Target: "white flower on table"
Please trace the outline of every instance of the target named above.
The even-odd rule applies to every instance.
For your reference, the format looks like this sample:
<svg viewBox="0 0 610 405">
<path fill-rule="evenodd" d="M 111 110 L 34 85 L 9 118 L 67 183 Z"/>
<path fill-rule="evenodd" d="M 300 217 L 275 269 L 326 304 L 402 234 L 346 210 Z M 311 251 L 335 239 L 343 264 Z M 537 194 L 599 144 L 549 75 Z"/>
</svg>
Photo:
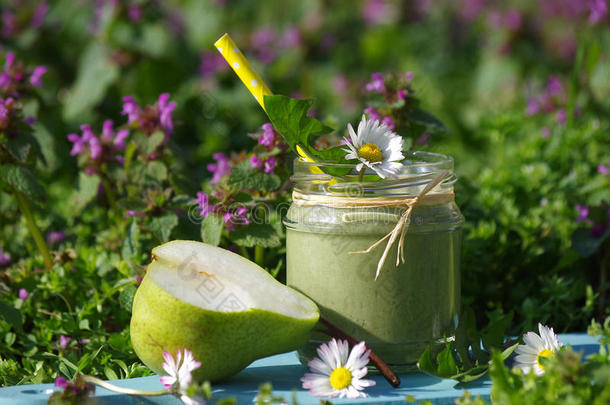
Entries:
<svg viewBox="0 0 610 405">
<path fill-rule="evenodd" d="M 168 375 L 160 378 L 161 383 L 172 393 L 180 398 L 183 403 L 187 405 L 200 405 L 205 402 L 198 401 L 188 396 L 186 392 L 192 381 L 192 377 L 191 372 L 201 366 L 201 362 L 195 360 L 191 351 L 184 349 L 184 355 L 179 351 L 177 351 L 175 360 L 168 351 L 164 351 L 163 355 L 165 362 L 161 365 Z"/>
<path fill-rule="evenodd" d="M 364 114 L 358 126 L 357 134 L 349 123 L 348 128 L 350 139 L 344 137 L 344 141 L 347 148 L 343 149 L 346 153 L 345 159 L 350 160 L 354 159 L 359 160 L 355 170 L 360 171 L 365 166 L 376 172 L 379 177 L 384 178 L 389 176 L 395 177 L 403 165 L 398 161 L 405 159 L 402 153 L 403 143 L 403 138 L 399 135 L 393 132 L 384 124 L 379 121 L 367 120 Z"/>
<path fill-rule="evenodd" d="M 558 341 L 557 336 L 552 329 L 539 323 L 538 325 L 539 333 L 531 332 L 526 333 L 523 338 L 525 345 L 519 345 L 514 352 L 518 355 L 515 358 L 516 366 L 522 369 L 526 374 L 533 370 L 535 374 L 539 376 L 544 374 L 544 365 L 541 359 L 546 358 L 553 357 L 562 345 Z"/>
<path fill-rule="evenodd" d="M 319 357 L 311 360 L 308 365 L 312 373 L 306 373 L 301 379 L 303 388 L 309 389 L 310 394 L 317 396 L 325 396 L 342 398 L 346 397 L 350 399 L 367 396 L 363 391 L 366 387 L 375 385 L 374 381 L 362 378 L 367 374 L 367 367 L 370 351 L 366 349 L 364 341 L 354 346 L 350 354 L 347 341 L 333 339 L 327 344 L 322 344 L 317 350 Z"/>
</svg>

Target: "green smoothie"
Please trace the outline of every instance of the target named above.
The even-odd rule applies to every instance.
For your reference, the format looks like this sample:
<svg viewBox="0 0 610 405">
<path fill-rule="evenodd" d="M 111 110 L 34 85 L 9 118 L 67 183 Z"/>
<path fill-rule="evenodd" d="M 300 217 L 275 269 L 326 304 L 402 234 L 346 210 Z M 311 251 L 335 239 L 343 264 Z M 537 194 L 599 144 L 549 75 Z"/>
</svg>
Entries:
<svg viewBox="0 0 610 405">
<path fill-rule="evenodd" d="M 292 206 L 286 217 L 287 235 L 287 284 L 307 295 L 319 305 L 322 316 L 335 324 L 358 340 L 362 340 L 389 364 L 408 367 L 416 362 L 428 344 L 452 338 L 460 308 L 460 282 L 459 259 L 462 217 L 454 203 L 435 206 L 415 207 L 405 239 L 405 262 L 396 268 L 397 243 L 393 246 L 378 279 L 374 280 L 376 268 L 386 243 L 367 254 L 349 254 L 348 252 L 365 250 L 391 230 L 402 213 L 402 209 L 353 209 L 312 206 Z"/>
</svg>

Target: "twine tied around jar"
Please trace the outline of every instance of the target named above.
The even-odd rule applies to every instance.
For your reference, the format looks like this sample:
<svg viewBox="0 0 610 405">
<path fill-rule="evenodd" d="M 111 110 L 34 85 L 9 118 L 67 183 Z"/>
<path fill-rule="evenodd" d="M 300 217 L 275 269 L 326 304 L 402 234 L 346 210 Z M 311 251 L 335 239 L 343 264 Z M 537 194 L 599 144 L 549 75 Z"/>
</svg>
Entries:
<svg viewBox="0 0 610 405">
<path fill-rule="evenodd" d="M 450 171 L 445 170 L 436 177 L 415 197 L 400 198 L 372 197 L 340 197 L 320 195 L 306 195 L 293 190 L 293 203 L 301 206 L 314 205 L 320 205 L 338 208 L 350 208 L 357 207 L 364 208 L 385 207 L 406 206 L 407 208 L 397 222 L 395 226 L 390 232 L 374 243 L 367 249 L 362 251 L 348 252 L 348 254 L 368 254 L 387 239 L 389 239 L 387 243 L 384 251 L 378 263 L 375 278 L 377 280 L 391 248 L 398 238 L 398 246 L 396 266 L 405 262 L 404 253 L 404 238 L 410 222 L 409 220 L 413 209 L 416 205 L 436 205 L 451 202 L 454 198 L 453 192 L 438 194 L 426 195 L 445 179 L 449 175 Z"/>
</svg>

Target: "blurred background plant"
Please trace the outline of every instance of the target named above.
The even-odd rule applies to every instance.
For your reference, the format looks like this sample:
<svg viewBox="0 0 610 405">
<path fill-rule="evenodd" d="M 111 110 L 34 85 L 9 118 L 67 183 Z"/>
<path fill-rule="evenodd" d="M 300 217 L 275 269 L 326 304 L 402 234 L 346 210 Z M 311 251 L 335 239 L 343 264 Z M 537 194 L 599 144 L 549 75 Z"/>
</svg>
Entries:
<svg viewBox="0 0 610 405">
<path fill-rule="evenodd" d="M 610 121 L 610 18 L 606 1 L 368 0 L 353 2 L 295 1 L 266 3 L 187 0 L 58 0 L 52 1 L 0 0 L 0 299 L 0 385 L 49 381 L 81 372 L 115 379 L 149 374 L 130 348 L 128 325 L 131 302 L 152 247 L 170 239 L 194 239 L 220 245 L 256 261 L 280 280 L 284 279 L 282 214 L 289 204 L 291 155 L 260 109 L 211 44 L 227 30 L 274 92 L 316 100 L 313 115 L 338 132 L 318 139 L 318 146 L 337 145 L 349 121 L 356 124 L 363 113 L 385 122 L 407 138 L 408 147 L 449 154 L 456 160 L 458 202 L 466 218 L 462 259 L 463 298 L 481 322 L 491 313 L 514 313 L 510 334 L 531 328 L 539 321 L 553 326 L 557 332 L 585 330 L 591 318 L 608 317 L 608 267 L 610 263 Z"/>
</svg>

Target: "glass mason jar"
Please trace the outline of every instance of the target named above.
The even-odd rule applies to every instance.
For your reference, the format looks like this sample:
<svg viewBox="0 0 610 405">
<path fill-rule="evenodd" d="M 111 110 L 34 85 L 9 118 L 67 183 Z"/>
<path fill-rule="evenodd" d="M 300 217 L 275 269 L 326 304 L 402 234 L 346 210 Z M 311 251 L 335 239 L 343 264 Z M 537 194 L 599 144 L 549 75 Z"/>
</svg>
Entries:
<svg viewBox="0 0 610 405">
<path fill-rule="evenodd" d="M 419 357 L 428 345 L 453 340 L 460 309 L 460 273 L 461 227 L 464 220 L 453 198 L 453 185 L 457 179 L 453 172 L 453 158 L 444 155 L 421 152 L 406 152 L 402 169 L 397 178 L 360 183 L 358 175 L 332 176 L 322 171 L 347 170 L 355 165 L 310 163 L 298 158 L 294 161 L 293 202 L 284 220 L 286 228 L 287 284 L 308 296 L 318 304 L 322 316 L 358 340 L 363 341 L 399 373 L 413 370 Z M 393 230 L 409 206 L 399 202 L 414 199 L 428 184 L 441 177 L 445 178 L 413 206 L 406 223 L 403 244 L 404 262 L 396 266 L 399 240 L 392 244 L 377 279 L 375 273 L 389 237 L 368 253 L 353 254 L 366 250 Z M 330 337 L 314 331 L 310 343 L 298 351 L 303 363 L 315 356 L 315 348 Z"/>
</svg>

